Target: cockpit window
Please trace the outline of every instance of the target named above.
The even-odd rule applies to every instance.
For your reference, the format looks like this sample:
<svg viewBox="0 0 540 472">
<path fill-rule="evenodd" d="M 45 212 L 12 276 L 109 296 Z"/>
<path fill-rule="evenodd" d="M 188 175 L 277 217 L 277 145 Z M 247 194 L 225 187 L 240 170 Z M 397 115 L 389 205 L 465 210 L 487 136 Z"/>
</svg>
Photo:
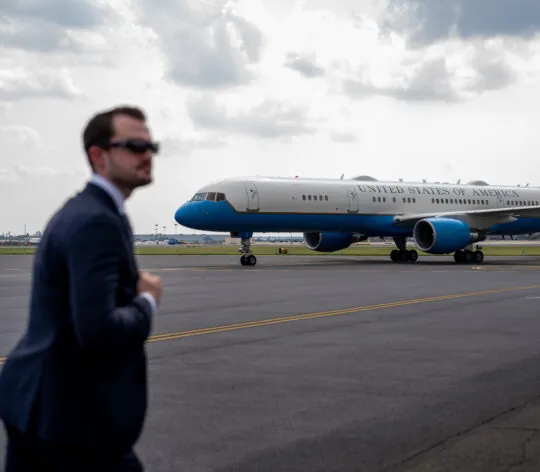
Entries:
<svg viewBox="0 0 540 472">
<path fill-rule="evenodd" d="M 226 199 L 225 194 L 223 193 L 211 192 L 207 192 L 209 193 L 198 193 L 193 196 L 191 200 L 192 201 L 222 201 Z"/>
<path fill-rule="evenodd" d="M 206 193 L 198 193 L 193 196 L 192 201 L 202 201 L 206 199 Z"/>
</svg>

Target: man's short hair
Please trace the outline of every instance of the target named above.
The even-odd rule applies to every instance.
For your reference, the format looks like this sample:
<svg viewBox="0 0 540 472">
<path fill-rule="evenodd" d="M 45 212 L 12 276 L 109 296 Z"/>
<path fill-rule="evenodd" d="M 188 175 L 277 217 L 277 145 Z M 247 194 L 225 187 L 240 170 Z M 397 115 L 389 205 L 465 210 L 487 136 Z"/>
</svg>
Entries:
<svg viewBox="0 0 540 472">
<path fill-rule="evenodd" d="M 91 166 L 89 151 L 90 147 L 94 145 L 103 145 L 107 144 L 114 134 L 113 121 L 113 117 L 120 115 L 126 115 L 144 122 L 146 119 L 145 113 L 140 108 L 131 106 L 120 106 L 96 114 L 90 119 L 83 131 L 83 146 Z"/>
</svg>

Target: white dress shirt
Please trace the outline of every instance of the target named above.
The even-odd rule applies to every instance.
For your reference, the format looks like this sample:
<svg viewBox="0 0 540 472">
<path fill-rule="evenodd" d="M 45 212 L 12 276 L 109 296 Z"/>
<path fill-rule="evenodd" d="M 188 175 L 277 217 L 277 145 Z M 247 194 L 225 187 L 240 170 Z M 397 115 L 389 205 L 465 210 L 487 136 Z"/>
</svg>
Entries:
<svg viewBox="0 0 540 472">
<path fill-rule="evenodd" d="M 107 192 L 111 197 L 115 203 L 119 213 L 124 215 L 125 211 L 124 203 L 125 199 L 123 195 L 117 187 L 108 180 L 101 176 L 97 174 L 93 174 L 89 182 L 101 188 Z M 138 295 L 142 296 L 148 300 L 152 308 L 152 314 L 155 315 L 157 311 L 157 304 L 155 299 L 151 293 L 147 292 L 142 292 Z"/>
</svg>

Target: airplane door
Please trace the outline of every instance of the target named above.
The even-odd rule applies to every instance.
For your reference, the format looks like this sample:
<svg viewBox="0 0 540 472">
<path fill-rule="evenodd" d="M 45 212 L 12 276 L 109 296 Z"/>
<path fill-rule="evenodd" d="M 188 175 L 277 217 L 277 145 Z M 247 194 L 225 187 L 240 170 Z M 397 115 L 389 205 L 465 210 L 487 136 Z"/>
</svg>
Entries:
<svg viewBox="0 0 540 472">
<path fill-rule="evenodd" d="M 358 212 L 359 210 L 358 194 L 356 190 L 356 188 L 351 186 L 347 188 L 348 198 L 348 212 Z"/>
<path fill-rule="evenodd" d="M 244 184 L 246 189 L 247 197 L 247 211 L 259 211 L 259 197 L 257 188 L 254 183 L 249 182 Z"/>
</svg>

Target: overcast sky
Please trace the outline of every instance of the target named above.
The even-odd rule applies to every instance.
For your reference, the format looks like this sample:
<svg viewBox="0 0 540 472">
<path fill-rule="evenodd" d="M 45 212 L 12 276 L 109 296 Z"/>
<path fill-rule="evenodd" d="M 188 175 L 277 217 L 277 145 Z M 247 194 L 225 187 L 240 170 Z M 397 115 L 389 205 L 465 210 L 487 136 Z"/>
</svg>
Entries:
<svg viewBox="0 0 540 472">
<path fill-rule="evenodd" d="M 61 203 L 84 186 L 90 172 L 81 147 L 81 130 L 89 116 L 98 110 L 125 103 L 139 105 L 147 111 L 154 136 L 162 142 L 163 153 L 155 160 L 155 184 L 140 190 L 129 200 L 128 209 L 136 233 L 153 232 L 156 223 L 174 232 L 174 210 L 208 182 L 230 176 L 263 175 L 334 177 L 368 174 L 379 179 L 449 181 L 481 179 L 493 184 L 540 184 L 540 2 L 533 0 L 221 0 L 21 0 L 0 3 L 0 136 L 3 151 L 0 163 L 0 232 L 22 233 L 25 223 L 29 232 L 40 231 Z"/>
</svg>

